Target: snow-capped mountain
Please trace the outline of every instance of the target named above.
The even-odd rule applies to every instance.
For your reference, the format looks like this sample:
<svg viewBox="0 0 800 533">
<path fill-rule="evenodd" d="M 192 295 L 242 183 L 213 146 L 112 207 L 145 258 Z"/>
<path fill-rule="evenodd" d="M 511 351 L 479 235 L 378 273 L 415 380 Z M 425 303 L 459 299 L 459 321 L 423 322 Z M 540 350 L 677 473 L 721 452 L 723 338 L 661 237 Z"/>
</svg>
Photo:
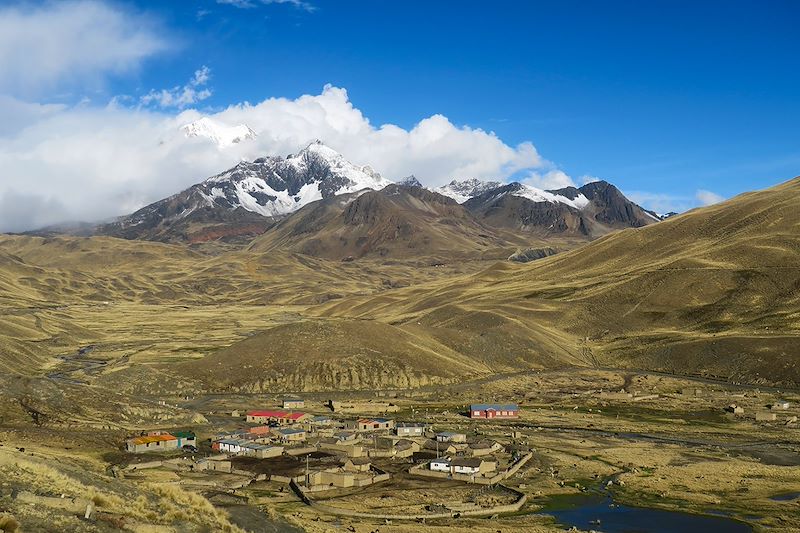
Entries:
<svg viewBox="0 0 800 533">
<path fill-rule="evenodd" d="M 215 232 L 234 231 L 236 235 L 261 233 L 271 222 L 272 218 L 289 214 L 316 200 L 367 189 L 379 190 L 392 183 L 367 166 L 357 166 L 346 160 L 342 155 L 318 141 L 314 141 L 298 153 L 283 157 L 267 157 L 241 162 L 234 167 L 168 198 L 147 206 L 132 214 L 100 228 L 100 233 L 128 238 L 142 238 L 156 240 L 199 240 L 193 233 L 201 226 L 207 228 L 213 225 Z"/>
<path fill-rule="evenodd" d="M 474 179 L 456 180 L 452 181 L 448 184 L 436 188 L 430 189 L 433 191 L 443 195 L 454 199 L 459 203 L 463 203 L 474 197 L 501 186 L 503 184 L 495 181 L 485 181 Z"/>
<path fill-rule="evenodd" d="M 252 162 L 244 161 L 228 171 L 208 179 L 196 187 L 199 195 L 203 197 L 208 205 L 220 205 L 231 208 L 240 208 L 265 216 L 275 216 L 288 214 L 311 202 L 332 196 L 368 189 L 378 190 L 392 183 L 367 166 L 360 167 L 352 164 L 340 154 L 317 140 L 297 154 L 290 155 L 285 158 L 277 157 L 260 158 Z"/>
<path fill-rule="evenodd" d="M 397 185 L 412 187 L 425 188 L 421 182 L 413 174 L 395 181 Z"/>
<path fill-rule="evenodd" d="M 626 198 L 616 187 L 606 181 L 595 181 L 579 188 L 569 187 L 556 190 L 544 190 L 516 182 L 499 186 L 472 197 L 463 203 L 464 207 L 487 224 L 498 227 L 541 233 L 548 235 L 559 234 L 594 238 L 614 230 L 629 227 L 638 227 L 657 222 L 657 218 Z"/>
<path fill-rule="evenodd" d="M 248 140 L 254 139 L 258 136 L 251 128 L 244 124 L 232 126 L 228 126 L 215 121 L 207 117 L 203 117 L 195 121 L 185 125 L 180 128 L 188 138 L 197 137 L 202 137 L 210 140 L 220 147 L 227 147 Z"/>
</svg>

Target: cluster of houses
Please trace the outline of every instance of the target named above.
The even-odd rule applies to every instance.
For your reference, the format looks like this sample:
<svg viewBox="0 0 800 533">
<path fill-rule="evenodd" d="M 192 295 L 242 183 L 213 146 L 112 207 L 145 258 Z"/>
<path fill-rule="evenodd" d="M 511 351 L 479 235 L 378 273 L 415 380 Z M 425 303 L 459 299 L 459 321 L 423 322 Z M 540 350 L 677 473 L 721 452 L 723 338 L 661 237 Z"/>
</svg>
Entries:
<svg viewBox="0 0 800 533">
<path fill-rule="evenodd" d="M 248 427 L 219 434 L 211 440 L 211 451 L 223 454 L 267 459 L 309 447 L 308 439 L 313 438 L 312 447 L 325 452 L 356 459 L 363 464 L 346 464 L 348 470 L 363 468 L 367 458 L 409 458 L 418 452 L 437 459 L 431 466 L 431 470 L 443 471 L 444 463 L 454 473 L 480 473 L 492 471 L 497 463 L 488 457 L 503 448 L 497 442 L 477 440 L 469 443 L 466 434 L 445 431 L 434 434 L 426 424 L 411 422 L 396 423 L 393 419 L 382 417 L 365 417 L 341 421 L 322 415 L 313 415 L 300 410 L 306 405 L 301 398 L 285 398 L 279 410 L 252 410 L 244 413 Z M 129 439 L 126 444 L 127 451 L 136 453 L 178 449 L 189 446 L 196 450 L 196 436 L 189 431 L 153 432 Z M 472 404 L 468 415 L 474 419 L 512 419 L 520 416 L 517 404 Z"/>
<path fill-rule="evenodd" d="M 161 431 L 153 431 L 142 435 L 128 439 L 125 444 L 126 451 L 133 453 L 137 453 L 156 452 L 189 448 L 196 450 L 197 443 L 195 434 L 190 431 L 173 431 L 169 432 Z"/>
</svg>

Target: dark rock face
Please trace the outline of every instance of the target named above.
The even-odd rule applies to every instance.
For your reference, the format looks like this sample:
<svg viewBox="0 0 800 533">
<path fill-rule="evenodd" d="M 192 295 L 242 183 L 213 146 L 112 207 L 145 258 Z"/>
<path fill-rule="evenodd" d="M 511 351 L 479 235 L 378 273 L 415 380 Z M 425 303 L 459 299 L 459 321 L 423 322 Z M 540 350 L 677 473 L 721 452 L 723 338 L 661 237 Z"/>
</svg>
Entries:
<svg viewBox="0 0 800 533">
<path fill-rule="evenodd" d="M 640 207 L 626 198 L 615 186 L 603 181 L 586 184 L 581 188 L 569 187 L 556 190 L 544 191 L 544 193 L 555 195 L 570 202 L 541 199 L 537 201 L 523 195 L 525 187 L 517 182 L 494 188 L 468 200 L 463 205 L 477 217 L 492 226 L 533 232 L 545 235 L 563 235 L 595 238 L 614 230 L 647 225 L 658 221 L 658 217 L 650 215 Z M 575 202 L 585 196 L 585 205 Z"/>
<path fill-rule="evenodd" d="M 543 248 L 526 248 L 526 249 L 517 251 L 508 258 L 511 261 L 525 263 L 554 255 L 558 253 L 558 251 L 550 247 L 545 247 Z"/>
<path fill-rule="evenodd" d="M 579 189 L 580 191 L 595 207 L 594 219 L 608 225 L 626 225 L 630 227 L 640 227 L 653 222 L 652 218 L 640 207 L 629 200 L 613 185 L 604 181 L 590 182 Z"/>
</svg>

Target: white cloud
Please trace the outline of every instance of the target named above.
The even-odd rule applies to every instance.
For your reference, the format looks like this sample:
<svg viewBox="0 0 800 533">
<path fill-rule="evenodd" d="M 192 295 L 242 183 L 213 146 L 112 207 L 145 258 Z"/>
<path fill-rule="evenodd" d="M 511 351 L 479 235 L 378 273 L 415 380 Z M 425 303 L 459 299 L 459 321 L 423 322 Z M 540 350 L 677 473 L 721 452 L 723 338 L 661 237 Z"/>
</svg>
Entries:
<svg viewBox="0 0 800 533">
<path fill-rule="evenodd" d="M 530 173 L 527 177 L 521 180 L 525 184 L 547 190 L 561 189 L 567 187 L 574 187 L 575 183 L 572 178 L 562 171 L 557 169 L 553 169 L 545 172 L 539 172 L 535 171 Z"/>
<path fill-rule="evenodd" d="M 136 69 L 144 59 L 167 48 L 170 44 L 160 33 L 156 23 L 143 15 L 91 0 L 77 0 L 51 3 L 35 6 L 27 3 L 11 6 L 0 7 L 0 93 L 19 95 L 41 94 L 46 91 L 79 84 L 82 88 L 101 84 L 109 73 L 121 74 Z"/>
<path fill-rule="evenodd" d="M 700 189 L 696 191 L 695 197 L 703 206 L 707 206 L 719 203 L 725 200 L 723 196 L 707 190 Z"/>
<path fill-rule="evenodd" d="M 697 206 L 696 202 L 690 197 L 678 195 L 640 191 L 625 191 L 624 193 L 630 200 L 643 207 L 659 214 L 664 214 L 672 212 L 683 212 Z"/>
<path fill-rule="evenodd" d="M 273 4 L 283 4 L 290 5 L 296 8 L 310 12 L 314 12 L 318 8 L 309 2 L 302 0 L 217 0 L 218 4 L 230 5 L 235 7 L 248 9 L 253 8 L 258 4 L 268 5 Z"/>
<path fill-rule="evenodd" d="M 584 185 L 588 185 L 586 184 L 597 182 L 603 180 L 601 178 L 589 175 L 584 175 L 579 178 L 583 186 Z"/>
<path fill-rule="evenodd" d="M 455 177 L 502 178 L 546 165 L 530 142 L 509 146 L 491 132 L 455 125 L 441 114 L 424 118 L 409 130 L 390 124 L 375 126 L 351 103 L 344 89 L 327 85 L 320 94 L 292 98 L 269 98 L 257 104 L 239 103 L 209 116 L 225 125 L 247 124 L 259 134 L 256 139 L 221 150 L 202 138 L 185 138 L 179 127 L 202 116 L 197 110 L 172 111 L 112 103 L 104 107 L 82 104 L 71 106 L 42 106 L 0 98 L 0 116 L 6 116 L 9 109 L 23 109 L 13 127 L 0 136 L 0 168 L 4 169 L 0 187 L 0 205 L 13 204 L 21 208 L 14 213 L 0 209 L 0 231 L 26 229 L 67 220 L 95 220 L 128 213 L 141 206 L 174 193 L 230 167 L 243 158 L 252 159 L 266 155 L 286 155 L 319 138 L 357 164 L 369 164 L 391 180 L 412 174 L 425 176 L 426 185 L 440 185 Z M 202 68 L 194 78 L 197 83 L 208 81 Z"/>
<path fill-rule="evenodd" d="M 641 206 L 661 214 L 665 214 L 671 212 L 684 212 L 697 207 L 708 206 L 722 201 L 726 198 L 710 191 L 700 189 L 695 192 L 694 196 L 673 194 L 655 193 L 640 191 L 625 192 L 626 196 L 633 201 Z"/>
<path fill-rule="evenodd" d="M 140 98 L 140 102 L 146 106 L 154 104 L 162 108 L 168 108 L 173 107 L 181 109 L 199 102 L 208 98 L 212 95 L 212 90 L 204 87 L 208 82 L 210 78 L 210 69 L 206 66 L 202 66 L 199 70 L 195 71 L 193 78 L 185 86 L 177 86 L 170 89 L 152 90 L 147 94 Z"/>
</svg>

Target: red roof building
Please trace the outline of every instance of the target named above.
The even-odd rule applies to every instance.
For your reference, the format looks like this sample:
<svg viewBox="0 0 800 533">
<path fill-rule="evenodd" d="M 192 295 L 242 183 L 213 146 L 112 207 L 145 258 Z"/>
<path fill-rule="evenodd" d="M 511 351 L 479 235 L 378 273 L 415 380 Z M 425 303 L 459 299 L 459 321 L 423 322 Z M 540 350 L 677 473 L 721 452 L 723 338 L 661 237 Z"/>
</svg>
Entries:
<svg viewBox="0 0 800 533">
<path fill-rule="evenodd" d="M 281 424 L 290 424 L 300 422 L 310 415 L 301 412 L 281 411 L 259 410 L 247 412 L 246 421 L 252 423 L 257 423 L 261 424 L 271 422 L 277 422 Z"/>
</svg>

